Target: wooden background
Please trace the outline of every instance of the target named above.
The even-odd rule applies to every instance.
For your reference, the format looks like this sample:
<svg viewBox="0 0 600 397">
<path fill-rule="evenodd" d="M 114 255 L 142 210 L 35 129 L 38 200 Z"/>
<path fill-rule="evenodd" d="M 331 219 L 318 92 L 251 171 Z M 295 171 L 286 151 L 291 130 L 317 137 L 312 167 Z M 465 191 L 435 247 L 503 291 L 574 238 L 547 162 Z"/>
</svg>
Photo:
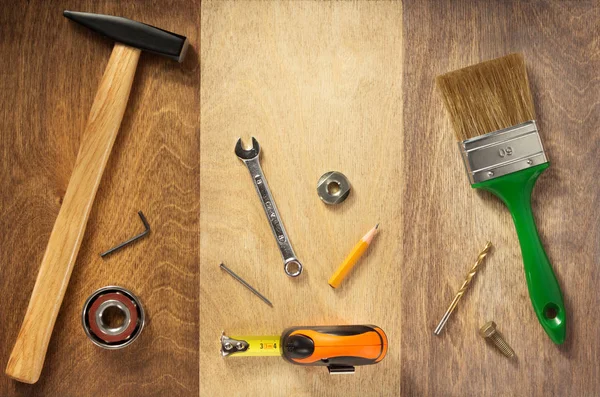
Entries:
<svg viewBox="0 0 600 397">
<path fill-rule="evenodd" d="M 600 394 L 600 318 L 593 316 L 599 304 L 600 234 L 596 205 L 600 192 L 596 179 L 600 123 L 600 5 L 595 1 L 462 1 L 408 0 L 402 2 L 195 2 L 183 1 L 123 2 L 109 1 L 15 2 L 0 5 L 0 248 L 0 365 L 5 365 L 22 320 L 44 250 L 77 154 L 81 132 L 111 47 L 110 43 L 62 18 L 64 8 L 122 15 L 187 35 L 195 49 L 182 66 L 149 54 L 142 55 L 127 113 L 92 211 L 89 226 L 57 323 L 40 383 L 30 387 L 0 376 L 0 395 L 125 395 L 280 396 L 559 395 L 588 396 Z M 470 189 L 442 104 L 432 82 L 437 74 L 516 51 L 525 53 L 542 135 L 552 166 L 539 180 L 533 199 L 539 230 L 564 292 L 569 318 L 567 343 L 554 347 L 538 324 L 528 298 L 518 244 L 509 213 L 494 197 Z M 291 366 L 276 358 L 220 359 L 219 332 L 276 334 L 289 325 L 374 323 L 386 330 L 391 344 L 387 359 L 375 366 L 358 368 L 352 377 L 329 377 L 325 369 Z M 82 304 L 91 291 L 108 284 L 120 284 L 138 293 L 148 312 L 149 323 L 138 341 L 122 351 L 103 351 L 86 340 L 79 319 Z M 257 137 L 263 149 L 262 163 L 295 250 L 307 269 L 297 281 L 284 276 L 280 257 L 246 169 L 232 151 L 237 137 Z M 496 248 L 440 338 L 431 333 L 476 255 L 488 238 Z M 327 278 L 357 240 L 376 222 L 381 222 L 381 234 L 350 277 L 338 291 L 327 286 Z M 338 207 L 326 207 L 316 196 L 315 183 L 328 170 L 344 171 L 354 186 L 350 198 Z M 476 333 L 480 325 L 493 318 L 519 357 L 512 364 L 484 343 Z M 152 236 L 105 261 L 97 253 L 141 230 L 136 210 L 144 210 L 153 228 Z M 271 299 L 275 308 L 267 307 L 217 267 L 222 260 Z"/>
<path fill-rule="evenodd" d="M 401 171 L 404 154 L 402 138 L 402 9 L 399 3 L 239 2 L 206 2 L 202 4 L 201 62 L 201 99 L 200 324 L 200 375 L 202 396 L 297 396 L 398 394 L 400 387 L 400 293 L 402 216 L 404 177 Z M 383 363 L 358 369 L 356 376 L 329 376 L 326 367 L 303 367 L 286 364 L 280 357 L 222 359 L 219 354 L 219 337 L 222 330 L 229 334 L 278 334 L 291 325 L 376 324 L 385 330 L 393 345 Z M 292 244 L 305 270 L 296 280 L 284 274 L 282 259 L 248 171 L 233 151 L 239 136 L 248 142 L 253 135 L 261 146 L 261 163 Z M 379 221 L 380 233 L 354 273 L 336 291 L 327 284 L 328 278 L 360 238 Z M 354 187 L 345 203 L 331 207 L 322 203 L 315 189 L 320 175 L 331 170 L 342 171 Z M 272 300 L 274 308 L 268 307 L 219 268 L 221 260 Z"/>
<path fill-rule="evenodd" d="M 592 396 L 600 394 L 600 318 L 595 314 L 600 303 L 598 285 L 600 266 L 600 228 L 597 207 L 600 191 L 597 181 L 600 148 L 600 4 L 595 1 L 549 2 L 483 1 L 441 2 L 430 0 L 404 2 L 404 135 L 406 189 L 403 198 L 405 214 L 401 284 L 402 350 L 402 392 L 406 395 L 451 395 Z M 555 347 L 539 325 L 529 300 L 518 242 L 509 213 L 496 197 L 471 190 L 441 100 L 434 90 L 433 78 L 441 73 L 517 51 L 524 53 L 535 102 L 541 137 L 552 165 L 539 179 L 534 194 L 533 205 L 539 230 L 563 292 L 567 311 L 567 340 L 563 346 Z M 433 337 L 431 332 L 475 257 L 488 238 L 496 247 L 441 337 Z M 512 363 L 482 342 L 476 330 L 488 320 L 494 320 L 519 357 Z"/>
<path fill-rule="evenodd" d="M 204 2 L 202 9 L 201 56 L 201 301 L 200 366 L 202 395 L 311 395 L 436 396 L 559 395 L 588 396 L 600 394 L 600 319 L 593 315 L 600 302 L 598 293 L 600 237 L 595 207 L 600 189 L 596 181 L 600 95 L 600 7 L 597 2 L 415 1 L 396 2 L 322 3 Z M 564 346 L 555 347 L 539 326 L 529 301 L 518 243 L 509 213 L 495 197 L 471 190 L 441 100 L 434 91 L 435 75 L 516 51 L 524 51 L 536 100 L 540 129 L 552 166 L 540 179 L 533 199 L 540 231 L 565 294 L 568 312 L 568 338 Z M 375 367 L 359 368 L 353 377 L 329 377 L 324 369 L 292 367 L 275 358 L 222 360 L 218 355 L 218 333 L 275 333 L 289 325 L 375 322 L 387 331 L 390 341 L 389 357 Z M 256 136 L 264 149 L 262 163 L 294 246 L 307 271 L 297 280 L 290 280 L 282 273 L 280 257 L 245 168 L 232 153 L 236 138 Z M 325 281 L 359 236 L 378 220 L 383 230 L 369 254 L 339 291 L 332 291 Z M 431 333 L 477 255 L 489 238 L 496 248 L 440 338 Z M 334 208 L 323 206 L 313 189 L 320 174 L 333 169 L 347 173 L 355 189 L 346 203 Z M 476 332 L 486 320 L 495 320 L 519 357 L 511 363 L 485 343 Z M 217 268 L 223 260 L 274 301 L 274 309 L 268 308 Z"/>
<path fill-rule="evenodd" d="M 68 9 L 122 15 L 186 35 L 198 49 L 199 23 L 196 4 L 183 0 L 175 2 L 155 2 L 151 8 L 111 1 L 63 2 L 23 1 L 4 3 L 0 7 L 0 158 L 0 303 L 0 396 L 131 396 L 198 395 L 198 300 L 199 124 L 199 62 L 197 50 L 191 51 L 183 65 L 154 55 L 142 54 L 126 114 L 98 192 L 78 258 L 54 331 L 40 381 L 33 386 L 18 383 L 4 376 L 4 370 L 21 324 L 45 248 L 76 158 L 83 129 L 99 82 L 111 52 L 112 43 L 64 18 L 61 11 Z M 81 326 L 81 309 L 86 298 L 96 289 L 109 284 L 125 286 L 139 296 L 147 313 L 146 327 L 138 340 L 124 350 L 110 351 L 95 347 L 87 338 Z M 152 232 L 146 239 L 103 260 L 97 254 L 144 229 L 136 213 L 141 209 L 150 221 Z"/>
</svg>

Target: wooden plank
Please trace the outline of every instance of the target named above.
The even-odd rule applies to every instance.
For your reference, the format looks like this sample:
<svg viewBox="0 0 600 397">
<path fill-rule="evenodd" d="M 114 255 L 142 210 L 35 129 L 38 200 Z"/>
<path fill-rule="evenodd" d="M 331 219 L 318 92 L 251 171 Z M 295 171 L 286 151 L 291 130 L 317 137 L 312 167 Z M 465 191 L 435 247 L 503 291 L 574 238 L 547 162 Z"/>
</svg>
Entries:
<svg viewBox="0 0 600 397">
<path fill-rule="evenodd" d="M 399 392 L 400 323 L 399 296 L 401 257 L 403 163 L 401 93 L 402 71 L 401 4 L 397 2 L 374 3 L 264 2 L 207 2 L 202 2 L 201 75 L 201 204 L 200 359 L 201 395 L 209 396 L 286 395 L 380 395 Z M 220 358 L 218 339 L 222 330 L 232 334 L 276 334 L 293 325 L 356 324 L 379 324 L 387 333 L 391 346 L 387 357 L 378 365 L 358 368 L 355 376 L 329 377 L 325 368 L 301 367 L 288 364 L 279 358 Z M 282 261 L 247 170 L 232 151 L 239 136 L 246 140 L 255 135 L 262 148 L 262 164 L 292 243 L 306 270 L 298 279 L 289 279 L 283 272 Z M 381 233 L 353 273 L 337 291 L 328 286 L 328 278 L 360 238 L 376 223 L 381 221 Z M 345 203 L 335 207 L 326 206 L 317 196 L 316 183 L 323 172 L 339 170 L 349 177 L 354 189 Z M 268 307 L 218 268 L 221 260 L 271 299 L 275 308 Z"/>
<path fill-rule="evenodd" d="M 199 201 L 198 54 L 192 49 L 183 65 L 152 55 L 142 53 L 128 108 L 101 183 L 71 280 L 54 330 L 41 380 L 33 386 L 21 384 L 0 375 L 0 395 L 137 396 L 165 395 L 171 393 L 194 396 L 199 394 L 198 353 L 198 221 Z M 155 2 L 151 8 L 105 1 L 86 5 L 36 1 L 11 3 L 0 10 L 0 71 L 1 186 L 0 203 L 0 286 L 2 337 L 0 345 L 0 363 L 4 369 L 21 324 L 45 248 L 74 164 L 88 113 L 113 43 L 61 17 L 63 8 L 125 16 L 186 35 L 198 47 L 198 5 L 184 0 L 175 2 Z M 93 346 L 81 328 L 80 314 L 84 300 L 97 288 L 111 284 L 126 286 L 139 296 L 147 312 L 148 323 L 139 340 L 124 350 L 109 351 Z M 150 237 L 102 261 L 98 253 L 142 230 L 136 211 L 144 211 L 153 229 Z"/>
<path fill-rule="evenodd" d="M 593 1 L 570 2 L 464 1 L 445 2 L 431 1 L 405 1 L 404 14 L 405 65 L 404 72 L 404 137 L 406 180 L 403 199 L 405 215 L 402 289 L 402 395 L 472 395 L 485 396 L 508 395 L 557 395 L 590 396 L 600 394 L 600 342 L 598 338 L 599 318 L 593 314 L 600 303 L 597 283 L 600 252 L 600 228 L 595 207 L 600 190 L 597 181 L 600 119 L 598 115 L 600 92 L 599 69 L 600 5 Z M 540 233 L 564 293 L 568 313 L 568 334 L 566 343 L 560 347 L 554 346 L 538 323 L 529 301 L 518 242 L 509 213 L 499 201 L 490 195 L 473 191 L 469 186 L 441 100 L 434 90 L 435 75 L 510 53 L 524 52 L 536 103 L 540 132 L 552 165 L 537 183 L 533 202 Z M 497 247 L 440 337 L 431 333 L 487 238 Z M 518 356 L 518 361 L 510 362 L 484 343 L 476 331 L 487 320 L 495 320 Z"/>
</svg>

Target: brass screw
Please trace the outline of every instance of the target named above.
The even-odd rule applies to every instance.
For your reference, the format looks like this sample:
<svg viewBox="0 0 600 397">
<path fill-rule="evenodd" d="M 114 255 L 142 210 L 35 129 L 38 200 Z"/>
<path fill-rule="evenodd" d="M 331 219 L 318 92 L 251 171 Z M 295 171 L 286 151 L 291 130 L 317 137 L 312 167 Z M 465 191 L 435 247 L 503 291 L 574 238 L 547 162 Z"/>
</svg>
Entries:
<svg viewBox="0 0 600 397">
<path fill-rule="evenodd" d="M 515 356 L 515 351 L 511 348 L 497 329 L 496 323 L 492 321 L 485 323 L 481 328 L 479 332 L 481 336 L 495 345 L 506 357 L 511 358 Z"/>
</svg>

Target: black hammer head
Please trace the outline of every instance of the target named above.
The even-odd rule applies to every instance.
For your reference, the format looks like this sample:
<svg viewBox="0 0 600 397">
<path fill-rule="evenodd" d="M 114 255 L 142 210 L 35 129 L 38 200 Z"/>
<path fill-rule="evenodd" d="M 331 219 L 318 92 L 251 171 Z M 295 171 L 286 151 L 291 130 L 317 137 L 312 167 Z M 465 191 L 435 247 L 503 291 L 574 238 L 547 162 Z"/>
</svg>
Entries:
<svg viewBox="0 0 600 397">
<path fill-rule="evenodd" d="M 126 18 L 100 14 L 69 11 L 65 10 L 63 14 L 66 18 L 70 19 L 97 32 L 114 40 L 132 47 L 158 54 L 182 62 L 186 54 L 188 46 L 188 42 L 186 37 L 135 21 Z"/>
</svg>

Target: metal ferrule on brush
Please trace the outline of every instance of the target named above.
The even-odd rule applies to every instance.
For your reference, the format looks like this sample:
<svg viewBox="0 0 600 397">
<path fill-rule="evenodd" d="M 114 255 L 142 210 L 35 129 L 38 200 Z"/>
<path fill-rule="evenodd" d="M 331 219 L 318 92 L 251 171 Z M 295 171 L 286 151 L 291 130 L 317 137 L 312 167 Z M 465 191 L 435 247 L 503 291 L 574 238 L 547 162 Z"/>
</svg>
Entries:
<svg viewBox="0 0 600 397">
<path fill-rule="evenodd" d="M 471 185 L 479 183 L 547 162 L 547 160 L 535 121 L 531 120 L 527 122 L 466 140 L 458 143 Z"/>
</svg>

